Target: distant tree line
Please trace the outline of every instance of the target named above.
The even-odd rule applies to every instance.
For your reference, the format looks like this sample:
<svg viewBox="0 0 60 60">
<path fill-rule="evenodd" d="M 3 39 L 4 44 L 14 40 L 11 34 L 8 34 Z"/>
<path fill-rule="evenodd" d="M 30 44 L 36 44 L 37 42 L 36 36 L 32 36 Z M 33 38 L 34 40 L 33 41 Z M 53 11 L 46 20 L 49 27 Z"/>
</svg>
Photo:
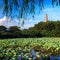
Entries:
<svg viewBox="0 0 60 60">
<path fill-rule="evenodd" d="M 8 28 L 7 28 L 4 26 L 0 26 L 0 38 L 23 38 L 36 37 L 60 37 L 60 21 L 49 21 L 47 22 L 41 22 L 37 24 L 35 24 L 35 26 L 28 29 L 21 30 L 20 28 L 16 26 L 12 26 Z"/>
<path fill-rule="evenodd" d="M 50 21 L 46 22 L 41 22 L 37 24 L 33 27 L 34 29 L 35 30 L 39 32 L 40 32 L 40 34 L 44 37 L 60 37 L 60 21 Z"/>
</svg>

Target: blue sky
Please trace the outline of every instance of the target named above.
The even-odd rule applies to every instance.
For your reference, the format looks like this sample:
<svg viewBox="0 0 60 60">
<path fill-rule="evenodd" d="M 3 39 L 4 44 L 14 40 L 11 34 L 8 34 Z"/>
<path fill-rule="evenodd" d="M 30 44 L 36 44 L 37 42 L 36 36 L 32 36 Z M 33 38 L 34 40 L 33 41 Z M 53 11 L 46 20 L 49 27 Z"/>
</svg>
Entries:
<svg viewBox="0 0 60 60">
<path fill-rule="evenodd" d="M 40 21 L 44 21 L 44 18 L 45 14 L 48 14 L 48 17 L 49 21 L 55 21 L 60 20 L 60 6 L 56 6 L 53 8 L 51 0 L 44 0 L 44 8 L 38 15 L 37 12 L 39 8 L 37 7 L 36 11 L 35 9 L 36 12 L 34 20 L 33 18 L 31 18 L 27 20 L 25 20 L 25 22 L 24 26 L 21 27 L 23 28 L 27 28 L 35 26 L 33 25 L 39 23 Z M 1 13 L 3 12 L 3 8 L 1 9 L 0 10 L 0 20 L 2 20 L 5 16 Z M 15 20 L 14 23 L 10 22 L 15 25 L 15 24 L 18 25 L 17 22 L 19 21 L 17 19 L 13 19 Z M 1 0 L 0 4 L 0 6 L 2 2 Z M 4 24 L 6 23 L 1 22 Z M 37 3 L 37 0 L 36 1 Z M 2 6 L 3 6 L 3 5 L 2 4 Z M 29 14 L 29 16 L 30 16 L 30 15 Z M 10 25 L 10 24 L 9 23 L 9 25 Z"/>
</svg>

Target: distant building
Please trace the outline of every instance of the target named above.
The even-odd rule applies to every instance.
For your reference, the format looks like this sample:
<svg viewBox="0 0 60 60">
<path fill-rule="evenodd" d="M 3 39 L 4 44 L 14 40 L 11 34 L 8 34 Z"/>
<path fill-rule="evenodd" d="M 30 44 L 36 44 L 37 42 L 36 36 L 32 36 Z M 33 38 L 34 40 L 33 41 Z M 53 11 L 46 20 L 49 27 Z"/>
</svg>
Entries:
<svg viewBox="0 0 60 60">
<path fill-rule="evenodd" d="M 47 22 L 48 20 L 48 15 L 46 14 L 45 13 L 44 22 Z"/>
</svg>

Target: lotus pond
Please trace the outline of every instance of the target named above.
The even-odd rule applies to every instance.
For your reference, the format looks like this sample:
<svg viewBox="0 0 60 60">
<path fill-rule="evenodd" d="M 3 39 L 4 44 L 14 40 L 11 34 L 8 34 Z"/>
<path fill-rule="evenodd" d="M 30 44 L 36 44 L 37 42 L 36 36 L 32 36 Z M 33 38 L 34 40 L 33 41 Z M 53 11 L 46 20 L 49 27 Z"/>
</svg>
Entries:
<svg viewBox="0 0 60 60">
<path fill-rule="evenodd" d="M 60 60 L 60 38 L 16 38 L 14 39 L 0 39 L 0 60 Z"/>
</svg>

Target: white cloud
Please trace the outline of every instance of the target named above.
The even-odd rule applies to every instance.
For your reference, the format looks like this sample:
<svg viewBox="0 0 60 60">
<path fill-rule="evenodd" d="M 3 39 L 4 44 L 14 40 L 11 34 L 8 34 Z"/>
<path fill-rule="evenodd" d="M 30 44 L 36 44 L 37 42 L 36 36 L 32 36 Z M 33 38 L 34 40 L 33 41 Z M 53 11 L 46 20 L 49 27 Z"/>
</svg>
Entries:
<svg viewBox="0 0 60 60">
<path fill-rule="evenodd" d="M 13 20 L 8 18 L 9 17 L 4 16 L 4 18 L 1 18 L 0 21 L 0 25 L 6 26 L 7 27 L 11 26 L 15 26 L 19 24 L 17 22 Z M 8 20 L 7 21 L 7 19 L 8 19 Z"/>
<path fill-rule="evenodd" d="M 3 21 L 7 20 L 6 19 L 6 15 L 5 17 L 0 19 L 0 25 L 2 25 Z"/>
<path fill-rule="evenodd" d="M 29 22 L 32 22 L 34 20 L 30 19 Z"/>
<path fill-rule="evenodd" d="M 25 25 L 20 28 L 22 29 L 28 29 L 30 27 L 34 27 L 34 24 L 28 24 L 30 23 L 26 24 L 23 24 Z"/>
</svg>

